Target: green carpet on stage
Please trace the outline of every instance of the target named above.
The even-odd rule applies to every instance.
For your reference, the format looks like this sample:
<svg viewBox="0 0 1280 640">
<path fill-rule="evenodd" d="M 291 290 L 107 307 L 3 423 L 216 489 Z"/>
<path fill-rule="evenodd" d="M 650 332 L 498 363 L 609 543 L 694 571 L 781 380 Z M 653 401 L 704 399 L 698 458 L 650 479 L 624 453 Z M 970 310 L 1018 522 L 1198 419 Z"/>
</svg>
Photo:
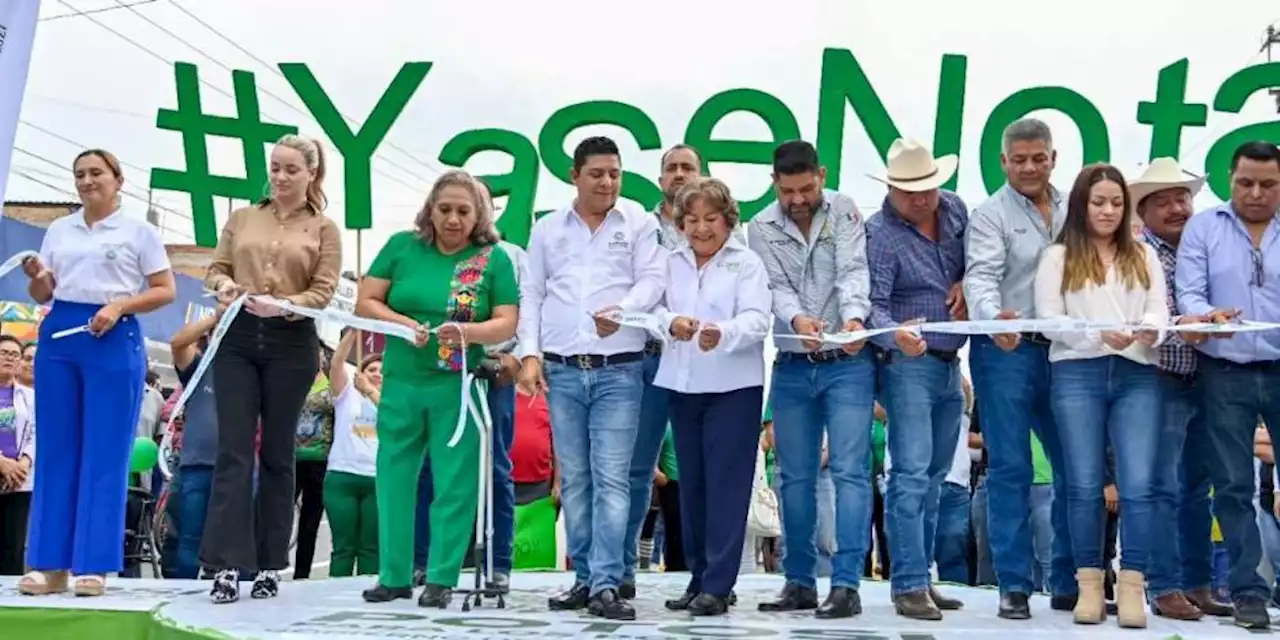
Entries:
<svg viewBox="0 0 1280 640">
<path fill-rule="evenodd" d="M 81 640 L 89 638 L 105 640 L 207 640 L 229 637 L 212 630 L 187 630 L 147 611 L 115 611 L 80 609 L 31 608 L 2 607 L 0 611 L 0 627 L 5 638 L 31 638 L 41 640 Z"/>
</svg>

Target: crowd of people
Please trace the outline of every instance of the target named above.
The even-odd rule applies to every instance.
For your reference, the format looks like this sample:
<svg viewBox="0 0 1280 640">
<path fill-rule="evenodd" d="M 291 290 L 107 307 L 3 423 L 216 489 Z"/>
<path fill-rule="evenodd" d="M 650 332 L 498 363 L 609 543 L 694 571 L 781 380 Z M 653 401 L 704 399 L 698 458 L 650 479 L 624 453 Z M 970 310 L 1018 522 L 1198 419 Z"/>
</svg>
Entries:
<svg viewBox="0 0 1280 640">
<path fill-rule="evenodd" d="M 935 586 L 960 574 L 959 505 L 973 502 L 974 583 L 986 572 L 1000 590 L 999 617 L 1029 620 L 1033 592 L 1080 623 L 1146 627 L 1148 613 L 1184 620 L 1227 614 L 1243 627 L 1266 628 L 1271 590 L 1256 570 L 1263 556 L 1255 443 L 1260 425 L 1280 424 L 1280 406 L 1268 390 L 1280 371 L 1280 336 L 1273 331 L 1206 331 L 1181 324 L 1279 321 L 1280 148 L 1269 142 L 1242 143 L 1231 158 L 1230 201 L 1193 216 L 1192 201 L 1205 182 L 1164 157 L 1131 180 L 1106 163 L 1085 166 L 1065 194 L 1050 184 L 1057 157 L 1049 127 L 1028 117 L 1004 130 L 1001 161 L 1008 183 L 971 211 L 947 186 L 959 163 L 905 137 L 888 150 L 881 210 L 865 218 L 849 197 L 830 189 L 813 145 L 786 141 L 773 152 L 774 200 L 743 231 L 738 204 L 723 181 L 707 177 L 698 149 L 679 144 L 661 156 L 661 205 L 648 213 L 621 201 L 622 154 L 608 137 L 587 137 L 572 153 L 574 201 L 536 221 L 526 250 L 500 240 L 488 189 L 468 173 L 453 170 L 437 179 L 412 230 L 392 235 L 360 280 L 356 314 L 409 328 L 415 339 L 389 338 L 384 352 L 347 365 L 357 334 L 349 331 L 326 363 L 313 320 L 289 308 L 324 309 L 334 294 L 342 262 L 340 232 L 324 212 L 324 154 L 313 139 L 288 135 L 271 151 L 271 195 L 230 215 L 205 281 L 219 301 L 219 314 L 186 327 L 172 342 L 183 383 L 200 385 L 183 412 L 176 564 L 182 575 L 208 574 L 214 603 L 235 602 L 246 579 L 253 598 L 275 597 L 288 559 L 295 502 L 302 492 L 304 539 L 326 509 L 334 535 L 333 574 L 377 574 L 362 598 L 375 603 L 418 596 L 420 606 L 447 608 L 474 542 L 484 425 L 492 421 L 494 512 L 492 589 L 510 589 L 517 415 L 545 399 L 547 416 L 530 451 L 543 475 L 525 480 L 554 496 L 563 512 L 573 584 L 548 607 L 631 621 L 654 487 L 673 514 L 665 516 L 668 561 L 689 571 L 688 586 L 665 605 L 695 615 L 722 615 L 739 604 L 733 588 L 742 569 L 779 556 L 786 585 L 757 609 L 839 619 L 861 614 L 860 583 L 874 563 L 890 581 L 893 609 L 908 619 L 935 620 L 965 604 Z M 10 482 L 34 478 L 23 594 L 102 594 L 107 574 L 121 570 L 128 450 L 146 395 L 139 315 L 173 301 L 173 277 L 156 229 L 119 213 L 120 162 L 94 149 L 73 163 L 83 209 L 50 225 L 39 256 L 23 263 L 35 301 L 52 305 L 40 328 L 34 399 L 43 457 L 24 443 L 3 449 Z M 1213 593 L 1214 515 L 1226 545 L 1226 589 Z M 915 325 L 969 319 L 996 323 L 971 336 Z M 1063 321 L 1037 334 L 1001 330 L 1020 317 Z M 208 333 L 228 308 L 239 308 L 213 354 Z M 958 353 L 968 344 L 972 401 Z M 1124 329 L 1082 330 L 1075 321 L 1108 323 Z M 766 373 L 764 343 L 771 338 L 778 354 Z M 204 357 L 214 358 L 207 378 L 193 379 Z M 829 573 L 829 591 L 819 602 L 818 574 Z M 1119 537 L 1114 581 L 1107 572 Z M 1155 529 L 1176 521 L 1178 536 Z"/>
</svg>

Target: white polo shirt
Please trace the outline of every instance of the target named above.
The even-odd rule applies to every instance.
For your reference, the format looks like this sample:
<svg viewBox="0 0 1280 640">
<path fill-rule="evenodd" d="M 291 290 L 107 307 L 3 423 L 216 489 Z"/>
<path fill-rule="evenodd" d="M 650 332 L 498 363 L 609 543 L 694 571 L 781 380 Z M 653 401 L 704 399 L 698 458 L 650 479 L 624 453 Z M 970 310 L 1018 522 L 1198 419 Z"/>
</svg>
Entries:
<svg viewBox="0 0 1280 640">
<path fill-rule="evenodd" d="M 157 228 L 144 219 L 129 217 L 119 210 L 90 227 L 81 209 L 54 221 L 48 228 L 39 251 L 41 263 L 54 274 L 56 286 L 53 295 L 56 300 L 89 304 L 104 304 L 140 293 L 146 286 L 148 277 L 172 268 Z"/>
</svg>

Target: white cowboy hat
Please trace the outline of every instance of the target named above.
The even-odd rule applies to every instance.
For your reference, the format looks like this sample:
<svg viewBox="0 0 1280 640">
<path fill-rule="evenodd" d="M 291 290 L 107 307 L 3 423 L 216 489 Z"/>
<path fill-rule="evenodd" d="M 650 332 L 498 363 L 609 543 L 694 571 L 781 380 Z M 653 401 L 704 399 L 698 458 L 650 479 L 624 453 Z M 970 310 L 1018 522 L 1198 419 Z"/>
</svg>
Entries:
<svg viewBox="0 0 1280 640">
<path fill-rule="evenodd" d="M 1177 188 L 1184 188 L 1189 190 L 1193 199 L 1206 182 L 1206 177 L 1197 177 L 1182 170 L 1176 159 L 1169 157 L 1161 157 L 1151 161 L 1140 177 L 1129 182 L 1129 187 L 1131 200 L 1135 208 L 1146 197 L 1162 190 Z"/>
<path fill-rule="evenodd" d="M 868 176 L 873 179 L 904 191 L 913 192 L 921 192 L 936 189 L 951 179 L 958 167 L 958 156 L 953 154 L 935 159 L 929 148 L 916 140 L 908 138 L 901 138 L 894 141 L 887 153 L 886 162 L 886 173 L 882 176 Z"/>
</svg>

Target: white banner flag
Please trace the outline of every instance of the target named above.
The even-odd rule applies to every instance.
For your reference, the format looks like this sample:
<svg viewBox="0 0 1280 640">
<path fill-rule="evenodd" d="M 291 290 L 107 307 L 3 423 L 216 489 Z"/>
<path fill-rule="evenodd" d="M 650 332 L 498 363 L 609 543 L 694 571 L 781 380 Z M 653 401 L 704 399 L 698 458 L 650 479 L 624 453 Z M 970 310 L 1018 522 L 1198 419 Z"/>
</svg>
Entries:
<svg viewBox="0 0 1280 640">
<path fill-rule="evenodd" d="M 4 202 L 11 159 L 30 63 L 41 0 L 0 0 L 0 203 Z"/>
</svg>

